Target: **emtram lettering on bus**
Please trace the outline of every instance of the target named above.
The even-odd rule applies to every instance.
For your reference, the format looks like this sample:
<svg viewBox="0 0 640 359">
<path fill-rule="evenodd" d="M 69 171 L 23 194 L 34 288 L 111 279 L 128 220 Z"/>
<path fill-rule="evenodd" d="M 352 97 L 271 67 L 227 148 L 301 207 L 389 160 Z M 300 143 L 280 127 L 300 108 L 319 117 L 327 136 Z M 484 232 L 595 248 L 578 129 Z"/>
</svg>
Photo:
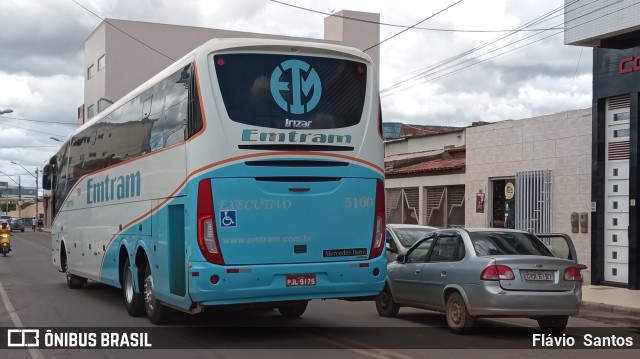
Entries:
<svg viewBox="0 0 640 359">
<path fill-rule="evenodd" d="M 87 204 L 106 202 L 140 196 L 141 192 L 141 175 L 139 171 L 125 176 L 117 176 L 111 179 L 107 173 L 104 179 L 96 181 L 90 177 L 87 181 L 86 195 L 87 200 Z"/>
<path fill-rule="evenodd" d="M 246 142 L 263 141 L 272 142 L 309 143 L 307 142 L 320 143 L 342 143 L 347 144 L 351 143 L 352 138 L 351 135 L 320 134 L 316 133 L 302 133 L 297 131 L 281 132 L 260 132 L 255 129 L 243 129 L 241 141 Z"/>
</svg>

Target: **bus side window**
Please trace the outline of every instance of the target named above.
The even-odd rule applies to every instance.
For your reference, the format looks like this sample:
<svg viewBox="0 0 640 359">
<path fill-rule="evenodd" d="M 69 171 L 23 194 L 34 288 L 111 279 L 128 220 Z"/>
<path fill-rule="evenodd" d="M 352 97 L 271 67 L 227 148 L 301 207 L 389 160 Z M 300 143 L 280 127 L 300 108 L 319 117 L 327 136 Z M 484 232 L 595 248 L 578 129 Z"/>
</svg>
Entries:
<svg viewBox="0 0 640 359">
<path fill-rule="evenodd" d="M 193 76 L 193 71 L 191 71 L 192 74 L 190 83 L 189 92 L 189 108 L 188 131 L 188 137 L 191 137 L 197 133 L 201 130 L 203 126 L 201 108 L 200 100 L 199 95 L 199 90 L 196 76 Z"/>
</svg>

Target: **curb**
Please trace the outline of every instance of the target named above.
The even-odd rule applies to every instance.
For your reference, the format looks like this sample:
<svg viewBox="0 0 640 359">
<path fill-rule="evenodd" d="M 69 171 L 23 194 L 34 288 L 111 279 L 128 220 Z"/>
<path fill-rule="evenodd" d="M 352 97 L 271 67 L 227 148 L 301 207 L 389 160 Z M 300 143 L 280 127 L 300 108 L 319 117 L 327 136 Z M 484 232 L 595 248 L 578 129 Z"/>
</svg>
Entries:
<svg viewBox="0 0 640 359">
<path fill-rule="evenodd" d="M 583 301 L 581 307 L 580 311 L 577 316 L 578 317 L 610 324 L 621 324 L 636 327 L 640 327 L 640 308 L 635 308 L 596 302 L 587 302 Z"/>
<path fill-rule="evenodd" d="M 640 308 L 635 308 L 622 306 L 603 303 L 583 301 L 581 305 L 581 310 L 596 311 L 609 313 L 613 313 L 627 316 L 636 317 L 640 319 Z"/>
</svg>

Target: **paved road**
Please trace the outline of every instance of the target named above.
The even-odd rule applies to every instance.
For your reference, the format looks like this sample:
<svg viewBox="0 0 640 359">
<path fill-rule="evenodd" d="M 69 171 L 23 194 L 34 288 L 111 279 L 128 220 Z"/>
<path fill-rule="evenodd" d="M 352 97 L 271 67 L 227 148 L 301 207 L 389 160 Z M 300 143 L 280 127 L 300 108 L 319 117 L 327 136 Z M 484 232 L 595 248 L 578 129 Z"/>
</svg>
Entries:
<svg viewBox="0 0 640 359">
<path fill-rule="evenodd" d="M 516 348 L 531 348 L 534 335 L 539 334 L 536 323 L 527 319 L 503 320 L 483 320 L 481 328 L 471 335 L 461 336 L 450 333 L 445 327 L 444 315 L 432 312 L 403 308 L 398 318 L 380 318 L 371 302 L 313 301 L 302 319 L 286 320 L 274 310 L 243 312 L 225 312 L 209 311 L 197 316 L 175 313 L 171 327 L 158 329 L 150 324 L 146 318 L 132 318 L 127 315 L 119 290 L 92 282 L 80 290 L 68 290 L 62 274 L 55 271 L 51 263 L 49 234 L 28 232 L 15 234 L 12 243 L 14 251 L 7 257 L 0 260 L 0 328 L 60 328 L 94 331 L 91 327 L 131 327 L 131 331 L 148 332 L 155 348 L 189 348 L 180 350 L 140 350 L 36 349 L 28 350 L 6 349 L 0 350 L 0 358 L 36 359 L 41 358 L 172 358 L 176 357 L 205 358 L 299 358 L 312 359 L 330 356 L 348 359 L 353 358 L 402 359 L 468 356 L 473 353 L 474 358 L 512 358 Z M 575 338 L 579 344 L 586 333 L 597 337 L 634 336 L 636 348 L 640 348 L 640 332 L 629 328 L 612 328 L 603 324 L 579 318 L 572 318 L 565 338 Z M 640 355 L 640 350 L 600 350 L 555 349 L 545 351 L 545 356 L 564 358 L 600 358 L 605 352 L 608 357 L 630 357 Z M 539 346 L 535 349 L 517 350 L 518 356 L 539 358 L 545 347 Z M 458 349 L 483 349 L 471 351 Z M 3 329 L 0 336 L 6 336 Z"/>
</svg>

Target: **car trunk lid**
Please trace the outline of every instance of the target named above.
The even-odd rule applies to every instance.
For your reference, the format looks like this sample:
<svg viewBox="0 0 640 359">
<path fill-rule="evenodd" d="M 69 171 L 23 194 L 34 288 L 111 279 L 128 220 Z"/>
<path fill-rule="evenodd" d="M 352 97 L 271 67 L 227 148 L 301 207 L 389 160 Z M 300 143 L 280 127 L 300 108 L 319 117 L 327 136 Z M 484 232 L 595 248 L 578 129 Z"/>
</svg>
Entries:
<svg viewBox="0 0 640 359">
<path fill-rule="evenodd" d="M 572 261 L 553 257 L 541 256 L 513 256 L 497 256 L 493 257 L 495 265 L 503 265 L 511 268 L 514 275 L 512 279 L 500 279 L 500 284 L 503 289 L 508 290 L 547 291 L 565 291 L 573 289 L 575 285 L 576 281 L 566 281 L 563 277 L 565 269 L 571 267 L 577 267 Z"/>
</svg>

